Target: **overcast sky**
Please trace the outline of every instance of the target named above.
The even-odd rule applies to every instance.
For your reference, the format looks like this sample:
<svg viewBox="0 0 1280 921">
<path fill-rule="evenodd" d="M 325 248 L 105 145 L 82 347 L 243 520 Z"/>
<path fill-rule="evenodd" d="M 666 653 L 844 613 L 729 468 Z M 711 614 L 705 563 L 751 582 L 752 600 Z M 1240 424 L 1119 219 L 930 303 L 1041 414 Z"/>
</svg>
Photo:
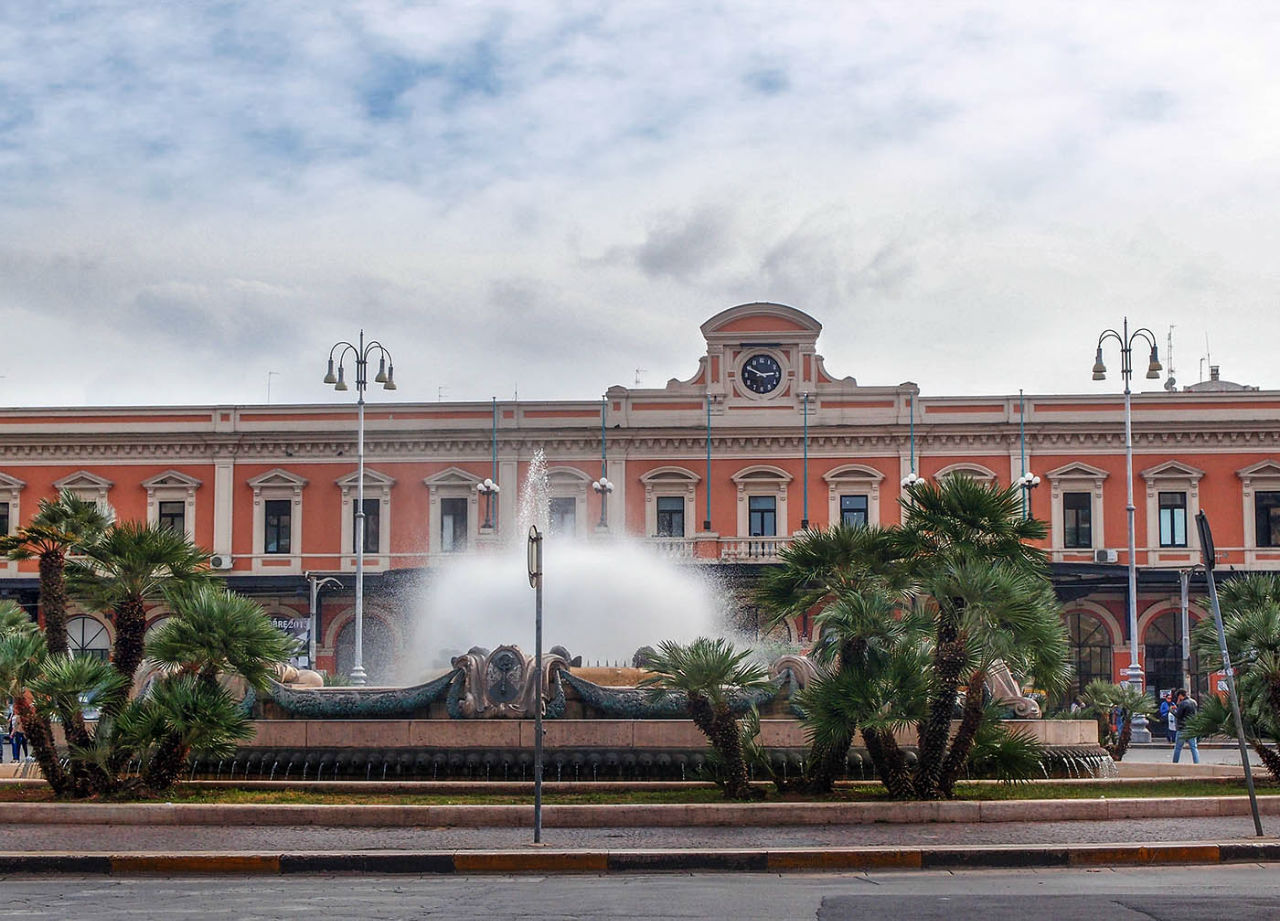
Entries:
<svg viewBox="0 0 1280 921">
<path fill-rule="evenodd" d="M 1280 4 L 807 2 L 564 2 L 75 2 L 0 2 L 0 405 L 265 402 L 288 402 L 333 399 L 320 382 L 329 345 L 364 328 L 393 349 L 401 400 L 596 398 L 611 384 L 657 386 L 695 371 L 704 319 L 736 303 L 769 299 L 801 308 L 825 324 L 819 346 L 831 371 L 871 385 L 916 380 L 925 393 L 1096 392 L 1089 375 L 1097 333 L 1126 314 L 1174 341 L 1178 381 L 1196 382 L 1207 341 L 1226 378 L 1280 389 Z"/>
</svg>

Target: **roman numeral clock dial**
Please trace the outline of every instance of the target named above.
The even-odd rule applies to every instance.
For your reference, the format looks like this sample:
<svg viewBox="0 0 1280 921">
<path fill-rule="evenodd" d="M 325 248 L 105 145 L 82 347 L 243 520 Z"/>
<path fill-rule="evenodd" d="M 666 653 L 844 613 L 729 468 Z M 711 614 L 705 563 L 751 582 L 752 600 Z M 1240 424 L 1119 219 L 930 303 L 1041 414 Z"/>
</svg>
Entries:
<svg viewBox="0 0 1280 921">
<path fill-rule="evenodd" d="M 780 385 L 782 378 L 782 370 L 777 360 L 768 354 L 758 353 L 747 359 L 742 368 L 741 375 L 742 383 L 750 390 L 759 394 L 767 394 L 773 391 Z"/>
</svg>

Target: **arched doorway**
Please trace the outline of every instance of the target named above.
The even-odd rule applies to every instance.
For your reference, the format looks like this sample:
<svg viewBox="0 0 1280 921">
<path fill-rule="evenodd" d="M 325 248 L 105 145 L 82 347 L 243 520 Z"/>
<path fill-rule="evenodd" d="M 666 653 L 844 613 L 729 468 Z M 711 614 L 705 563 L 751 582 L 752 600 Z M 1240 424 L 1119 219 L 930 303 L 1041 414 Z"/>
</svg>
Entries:
<svg viewBox="0 0 1280 921">
<path fill-rule="evenodd" d="M 109 658 L 111 644 L 107 626 L 95 618 L 87 616 L 76 616 L 67 620 L 66 625 L 69 651 L 74 656 L 92 657 L 105 661 Z"/>
<path fill-rule="evenodd" d="M 1174 608 L 1154 617 L 1147 625 L 1144 636 L 1145 652 L 1145 678 L 1148 691 L 1158 697 L 1164 690 L 1177 689 L 1184 686 L 1182 666 L 1182 638 L 1180 626 L 1180 612 Z M 1204 677 L 1199 675 L 1198 658 L 1192 650 L 1190 665 L 1193 696 L 1201 697 L 1206 682 Z"/>
<path fill-rule="evenodd" d="M 384 685 L 393 681 L 397 672 L 396 642 L 393 630 L 379 617 L 366 614 L 363 619 L 363 663 L 369 685 Z M 354 661 L 355 621 L 351 619 L 339 631 L 336 643 L 336 674 L 349 677 Z"/>
<path fill-rule="evenodd" d="M 1073 696 L 1082 693 L 1084 688 L 1093 680 L 1100 679 L 1110 681 L 1112 677 L 1112 644 L 1110 635 L 1102 621 L 1096 616 L 1086 611 L 1075 610 L 1068 613 L 1066 619 L 1075 670 L 1075 687 Z"/>
</svg>

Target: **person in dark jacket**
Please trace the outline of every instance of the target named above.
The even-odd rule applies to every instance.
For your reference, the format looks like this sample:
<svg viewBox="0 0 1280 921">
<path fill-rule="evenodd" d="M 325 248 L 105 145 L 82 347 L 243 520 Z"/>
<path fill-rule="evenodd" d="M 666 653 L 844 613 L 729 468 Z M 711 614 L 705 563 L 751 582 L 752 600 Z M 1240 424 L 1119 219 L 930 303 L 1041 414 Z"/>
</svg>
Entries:
<svg viewBox="0 0 1280 921">
<path fill-rule="evenodd" d="M 1176 738 L 1173 756 L 1173 762 L 1178 764 L 1183 744 L 1188 745 L 1193 758 L 1193 763 L 1199 764 L 1200 760 L 1196 737 L 1189 732 L 1188 724 L 1198 711 L 1198 704 L 1184 689 L 1180 689 L 1175 696 L 1176 730 Z"/>
</svg>

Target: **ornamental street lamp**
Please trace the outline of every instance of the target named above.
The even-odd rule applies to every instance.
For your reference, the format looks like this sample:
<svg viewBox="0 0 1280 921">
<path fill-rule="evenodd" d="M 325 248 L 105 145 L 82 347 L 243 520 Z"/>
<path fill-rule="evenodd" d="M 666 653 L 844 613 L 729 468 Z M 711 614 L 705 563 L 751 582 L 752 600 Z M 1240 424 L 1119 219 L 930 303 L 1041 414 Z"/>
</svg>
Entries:
<svg viewBox="0 0 1280 921">
<path fill-rule="evenodd" d="M 600 495 L 601 507 L 601 515 L 598 527 L 601 529 L 607 529 L 608 525 L 607 520 L 607 511 L 608 495 L 614 491 L 614 484 L 602 475 L 600 479 L 592 483 L 592 489 Z"/>
<path fill-rule="evenodd" d="M 1041 484 L 1041 477 L 1027 470 L 1015 481 L 1014 485 L 1018 486 L 1022 491 L 1022 495 L 1023 517 L 1026 518 L 1028 514 L 1028 509 L 1030 502 L 1030 492 Z"/>
<path fill-rule="evenodd" d="M 487 478 L 477 485 L 477 493 L 485 497 L 485 519 L 482 526 L 485 530 L 493 528 L 492 507 L 493 498 L 501 491 L 499 485 L 490 478 Z"/>
<path fill-rule="evenodd" d="M 1106 367 L 1103 361 L 1103 343 L 1114 339 L 1121 347 L 1121 372 L 1124 385 L 1124 424 L 1125 436 L 1128 557 L 1128 619 L 1130 654 L 1130 666 L 1124 670 L 1131 685 L 1140 690 L 1144 687 L 1144 673 L 1139 661 L 1137 639 L 1137 592 L 1135 526 L 1135 509 L 1133 493 L 1133 453 L 1131 399 L 1131 380 L 1133 372 L 1132 354 L 1134 342 L 1140 340 L 1150 346 L 1147 379 L 1158 379 L 1162 366 L 1158 357 L 1158 348 L 1155 336 L 1148 328 L 1138 328 L 1131 333 L 1125 316 L 1121 331 L 1106 329 L 1098 339 L 1095 362 L 1092 371 L 1092 380 L 1106 380 Z M 1146 717 L 1138 716 L 1133 720 L 1135 733 L 1146 732 Z"/>
<path fill-rule="evenodd" d="M 367 367 L 370 356 L 377 354 L 380 363 L 373 382 L 382 384 L 384 390 L 395 390 L 394 368 L 390 352 L 375 340 L 366 343 L 361 329 L 357 345 L 341 340 L 331 348 L 324 383 L 334 385 L 336 391 L 347 391 L 344 362 L 348 354 L 354 355 L 357 395 L 357 459 L 358 463 L 357 498 L 355 517 L 356 569 L 355 594 L 355 632 L 353 665 L 350 677 L 353 685 L 366 685 L 367 678 L 363 663 L 363 586 L 366 519 L 364 505 L 364 395 L 368 382 Z M 335 355 L 337 363 L 335 375 Z"/>
</svg>

